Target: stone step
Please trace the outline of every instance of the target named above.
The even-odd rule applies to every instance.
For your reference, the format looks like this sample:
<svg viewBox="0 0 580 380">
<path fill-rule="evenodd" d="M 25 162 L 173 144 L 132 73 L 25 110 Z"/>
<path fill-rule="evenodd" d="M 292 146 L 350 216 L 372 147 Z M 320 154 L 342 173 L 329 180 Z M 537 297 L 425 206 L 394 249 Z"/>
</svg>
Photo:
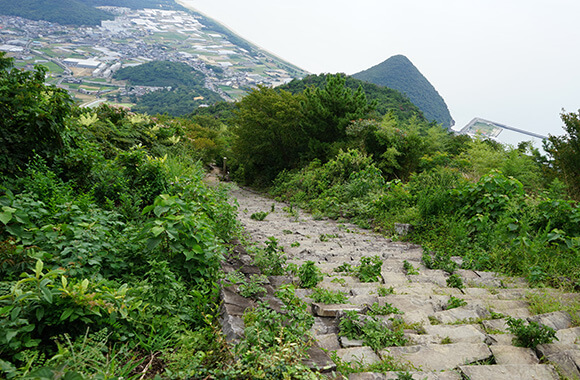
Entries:
<svg viewBox="0 0 580 380">
<path fill-rule="evenodd" d="M 559 378 L 554 368 L 550 365 L 536 364 L 533 365 L 511 364 L 505 365 L 486 365 L 460 366 L 459 368 L 462 374 L 471 380 L 551 380 L 558 380 Z"/>
<path fill-rule="evenodd" d="M 580 345 L 573 343 L 571 344 L 567 342 L 563 343 L 559 342 L 554 342 L 556 343 L 538 345 L 536 349 L 538 355 L 558 367 L 562 374 L 571 379 L 580 379 Z"/>
<path fill-rule="evenodd" d="M 393 347 L 380 351 L 380 356 L 386 360 L 387 357 L 391 356 L 404 362 L 410 362 L 414 367 L 419 368 L 425 371 L 432 371 L 451 370 L 461 365 L 489 359 L 493 356 L 487 345 L 483 343 L 471 344 L 473 343 L 453 343 L 444 345 L 438 344 L 418 345 L 399 347 Z"/>
<path fill-rule="evenodd" d="M 529 321 L 534 321 L 540 324 L 550 327 L 555 330 L 559 330 L 568 329 L 572 327 L 572 321 L 571 317 L 568 312 L 562 311 L 554 312 L 536 315 L 528 318 Z"/>
<path fill-rule="evenodd" d="M 403 372 L 410 374 L 413 380 L 461 380 L 462 378 L 460 374 L 454 371 L 432 372 L 419 372 L 412 371 L 408 372 Z M 391 380 L 399 378 L 399 372 L 374 373 L 368 372 L 364 372 L 360 373 L 356 373 L 349 375 L 348 380 Z"/>
<path fill-rule="evenodd" d="M 456 323 L 460 322 L 467 323 L 481 319 L 487 319 L 491 317 L 490 312 L 486 309 L 478 305 L 468 305 L 462 307 L 441 311 L 436 312 L 431 316 L 441 323 L 445 324 Z"/>
<path fill-rule="evenodd" d="M 495 363 L 500 365 L 507 364 L 539 364 L 539 360 L 535 353 L 532 349 L 528 348 L 520 347 L 516 347 L 509 345 L 492 345 L 489 347 L 495 359 Z"/>
<path fill-rule="evenodd" d="M 352 311 L 361 312 L 364 307 L 359 305 L 343 304 L 330 304 L 312 303 L 311 308 L 312 306 L 312 311 L 315 316 L 324 317 L 336 317 L 340 313 L 346 311 Z"/>
<path fill-rule="evenodd" d="M 336 351 L 336 356 L 343 361 L 348 362 L 355 362 L 364 365 L 377 363 L 381 361 L 380 357 L 368 346 L 364 346 L 360 347 L 343 348 Z"/>
<path fill-rule="evenodd" d="M 424 327 L 427 334 L 439 338 L 438 343 L 447 338 L 453 343 L 484 343 L 486 339 L 486 335 L 478 325 L 439 325 L 431 326 L 429 325 Z"/>
</svg>

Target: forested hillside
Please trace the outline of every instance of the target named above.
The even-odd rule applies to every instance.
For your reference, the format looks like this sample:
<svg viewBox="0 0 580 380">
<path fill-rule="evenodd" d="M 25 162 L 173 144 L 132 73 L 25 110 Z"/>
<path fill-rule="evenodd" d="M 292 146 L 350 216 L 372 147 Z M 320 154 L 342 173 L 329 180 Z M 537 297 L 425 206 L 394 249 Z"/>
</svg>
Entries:
<svg viewBox="0 0 580 380">
<path fill-rule="evenodd" d="M 95 8 L 82 0 L 21 0 L 15 1 L 5 0 L 0 2 L 0 14 L 12 16 L 17 16 L 34 20 L 43 20 L 57 23 L 65 25 L 100 25 L 102 20 L 111 20 L 115 17 L 111 14 Z"/>
<path fill-rule="evenodd" d="M 115 73 L 114 78 L 128 81 L 130 85 L 137 86 L 171 87 L 171 89 L 151 92 L 142 96 L 137 99 L 136 111 L 150 114 L 165 113 L 170 115 L 179 116 L 188 114 L 201 105 L 213 104 L 222 100 L 218 94 L 205 87 L 205 75 L 184 63 L 163 61 L 154 61 L 137 66 L 123 68 Z"/>
<path fill-rule="evenodd" d="M 112 20 L 115 16 L 96 8 L 98 6 L 109 6 L 126 7 L 136 9 L 152 8 L 175 9 L 185 9 L 171 0 L 23 0 L 15 1 L 5 0 L 0 2 L 0 14 L 21 17 L 33 20 L 43 20 L 57 23 L 65 25 L 100 25 L 102 20 Z"/>
<path fill-rule="evenodd" d="M 378 65 L 366 70 L 353 75 L 354 78 L 368 82 L 398 90 L 407 95 L 411 101 L 421 109 L 428 121 L 435 121 L 446 128 L 450 128 L 455 124 L 443 99 L 432 85 L 406 57 L 402 55 L 398 55 L 392 57 Z"/>
</svg>

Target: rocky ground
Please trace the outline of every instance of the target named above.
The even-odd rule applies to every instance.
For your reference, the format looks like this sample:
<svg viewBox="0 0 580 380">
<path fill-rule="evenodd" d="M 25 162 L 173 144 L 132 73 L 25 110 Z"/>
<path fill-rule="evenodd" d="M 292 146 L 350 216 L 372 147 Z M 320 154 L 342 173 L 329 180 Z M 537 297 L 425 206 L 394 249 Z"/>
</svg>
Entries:
<svg viewBox="0 0 580 380">
<path fill-rule="evenodd" d="M 333 353 L 344 362 L 368 364 L 392 359 L 407 364 L 414 379 L 511 379 L 541 379 L 580 378 L 580 327 L 573 327 L 571 315 L 563 311 L 534 315 L 530 312 L 529 295 L 533 292 L 549 293 L 550 297 L 575 298 L 577 294 L 563 294 L 553 290 L 530 289 L 522 279 L 505 277 L 494 273 L 457 269 L 465 288 L 451 288 L 447 284 L 448 275 L 445 271 L 426 269 L 421 260 L 423 252 L 420 246 L 392 240 L 350 224 L 326 220 L 314 220 L 310 215 L 251 191 L 243 189 L 234 189 L 231 194 L 239 204 L 239 217 L 251 239 L 261 243 L 274 236 L 284 248 L 290 261 L 299 265 L 309 260 L 314 261 L 326 276 L 318 287 L 343 291 L 348 295 L 348 303 L 332 305 L 314 303 L 310 297 L 312 290 L 300 289 L 298 295 L 311 305 L 311 309 L 316 321 L 312 331 L 319 347 L 311 350 L 311 364 L 327 374 L 336 369 L 328 355 Z M 375 302 L 380 306 L 391 304 L 403 313 L 389 316 L 403 320 L 406 342 L 405 346 L 391 347 L 376 351 L 359 341 L 347 339 L 338 335 L 338 321 L 346 310 L 354 310 L 362 314 Z M 514 336 L 507 332 L 506 316 L 537 321 L 556 330 L 557 341 L 551 344 L 539 345 L 536 349 L 515 347 L 512 342 Z M 240 316 L 249 303 L 230 291 L 225 291 L 223 313 L 224 330 L 230 339 L 239 339 L 243 326 Z M 378 256 L 382 259 L 381 282 L 360 282 L 357 277 L 335 272 L 336 268 L 346 263 L 358 265 L 362 257 Z M 397 373 L 380 373 L 364 372 L 351 374 L 348 379 L 397 379 Z M 268 297 L 272 297 L 272 290 L 281 283 L 293 280 L 271 277 Z M 465 300 L 465 305 L 449 309 L 450 297 Z M 269 212 L 263 221 L 254 220 L 249 217 L 256 212 Z M 406 260 L 417 272 L 413 274 L 403 268 Z M 243 264 L 226 264 L 226 271 Z"/>
</svg>

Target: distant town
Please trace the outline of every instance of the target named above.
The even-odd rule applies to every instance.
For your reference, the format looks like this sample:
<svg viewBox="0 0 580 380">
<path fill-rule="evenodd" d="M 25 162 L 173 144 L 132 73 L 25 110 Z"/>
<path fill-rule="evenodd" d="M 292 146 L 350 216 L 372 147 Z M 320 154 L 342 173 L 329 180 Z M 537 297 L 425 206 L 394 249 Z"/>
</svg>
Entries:
<svg viewBox="0 0 580 380">
<path fill-rule="evenodd" d="M 16 68 L 32 69 L 38 64 L 46 66 L 49 71 L 48 82 L 69 91 L 80 104 L 95 105 L 105 101 L 127 101 L 148 92 L 163 89 L 162 87 L 129 86 L 123 81 L 114 80 L 113 74 L 122 67 L 133 66 L 152 61 L 165 61 L 182 62 L 203 73 L 206 79 L 205 87 L 218 93 L 224 100 L 233 100 L 242 96 L 246 90 L 260 84 L 275 86 L 308 74 L 258 49 L 249 51 L 233 44 L 224 36 L 208 29 L 202 22 L 203 18 L 192 12 L 150 9 L 138 10 L 116 7 L 99 7 L 117 16 L 114 20 L 101 22 L 101 27 L 73 27 L 42 21 L 33 21 L 18 17 L 0 16 L 0 49 L 15 59 Z"/>
</svg>

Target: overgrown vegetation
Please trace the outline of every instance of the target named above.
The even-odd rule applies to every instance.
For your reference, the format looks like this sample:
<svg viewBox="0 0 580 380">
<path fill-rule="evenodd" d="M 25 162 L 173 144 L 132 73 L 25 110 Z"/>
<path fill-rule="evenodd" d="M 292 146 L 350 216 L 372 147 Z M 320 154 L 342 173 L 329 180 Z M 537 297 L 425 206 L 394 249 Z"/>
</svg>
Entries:
<svg viewBox="0 0 580 380">
<path fill-rule="evenodd" d="M 75 108 L 66 93 L 43 84 L 44 70 L 26 73 L 12 68 L 12 61 L 0 55 L 0 92 L 2 104 L 0 177 L 0 332 L 0 378 L 154 378 L 181 379 L 210 373 L 218 377 L 253 378 L 250 369 L 260 371 L 253 360 L 261 359 L 263 345 L 241 347 L 237 357 L 222 337 L 216 322 L 220 263 L 228 248 L 227 244 L 238 232 L 235 207 L 229 203 L 225 186 L 208 187 L 202 181 L 205 174 L 201 163 L 213 161 L 216 153 L 224 157 L 222 138 L 194 120 L 141 115 L 105 106 L 92 110 Z M 255 277 L 245 283 L 248 297 L 260 295 L 263 278 Z M 300 351 L 268 357 L 275 363 L 288 359 L 288 368 L 294 368 Z M 297 312 L 305 322 L 304 308 L 287 296 L 292 305 L 289 318 Z M 195 145 L 204 136 L 206 145 Z"/>
<path fill-rule="evenodd" d="M 577 206 L 579 182 L 574 170 L 577 151 L 577 113 L 562 113 L 568 136 L 550 138 L 546 145 L 547 158 L 525 143 L 515 148 L 452 134 L 426 121 L 419 111 L 392 95 L 390 104 L 373 101 L 367 90 L 348 87 L 350 81 L 342 75 L 315 76 L 316 88 L 296 81 L 286 91 L 259 87 L 238 103 L 233 119 L 230 106 L 214 106 L 188 117 L 147 116 L 105 106 L 90 110 L 75 107 L 66 93 L 44 84 L 44 69 L 28 73 L 17 71 L 3 54 L 0 58 L 0 90 L 2 118 L 0 128 L 0 330 L 0 368 L 5 378 L 76 376 L 106 378 L 111 376 L 178 379 L 193 378 L 309 378 L 315 376 L 301 365 L 312 320 L 290 286 L 278 290 L 286 309 L 281 315 L 264 303 L 246 313 L 246 339 L 234 348 L 226 343 L 216 323 L 219 265 L 231 239 L 238 235 L 235 206 L 228 203 L 226 188 L 205 186 L 203 164 L 221 164 L 225 156 L 232 178 L 269 188 L 274 195 L 289 202 L 284 211 L 298 219 L 298 209 L 310 210 L 315 216 L 349 220 L 387 234 L 394 234 L 394 223 L 410 223 L 415 227 L 407 239 L 423 245 L 425 266 L 446 270 L 451 287 L 464 286 L 456 271 L 459 267 L 525 276 L 534 287 L 556 285 L 572 291 L 580 287 L 580 212 Z M 312 288 L 315 302 L 346 303 L 346 295 L 317 287 L 323 276 L 313 263 L 291 265 L 277 239 L 272 238 L 248 249 L 264 275 L 297 274 L 303 287 Z M 405 343 L 398 320 L 387 323 L 374 316 L 354 314 L 343 319 L 341 330 L 375 348 Z M 382 256 L 375 256 L 338 268 L 364 282 L 381 281 Z M 227 279 L 251 299 L 264 294 L 264 278 L 230 274 Z M 373 304 L 368 314 L 395 314 L 397 309 Z M 380 297 L 393 293 L 392 288 L 378 287 Z M 448 307 L 461 306 L 461 299 L 450 299 Z M 536 328 L 530 336 L 551 335 Z M 385 361 L 382 368 L 397 368 L 396 364 Z M 410 274 L 417 270 L 410 264 L 404 269 Z M 333 235 L 320 235 L 321 240 L 331 241 Z M 537 301 L 538 310 L 549 307 Z"/>
</svg>

